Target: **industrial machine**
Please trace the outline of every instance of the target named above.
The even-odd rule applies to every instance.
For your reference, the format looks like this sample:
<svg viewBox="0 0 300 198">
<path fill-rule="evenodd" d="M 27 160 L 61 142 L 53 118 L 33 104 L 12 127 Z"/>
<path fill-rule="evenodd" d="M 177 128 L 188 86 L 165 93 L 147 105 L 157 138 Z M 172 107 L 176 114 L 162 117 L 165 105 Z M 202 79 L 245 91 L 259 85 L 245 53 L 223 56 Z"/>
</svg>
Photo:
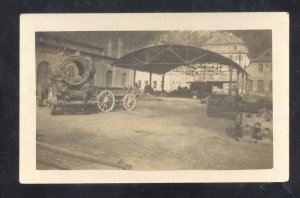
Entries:
<svg viewBox="0 0 300 198">
<path fill-rule="evenodd" d="M 272 141 L 273 135 L 273 121 L 272 102 L 271 100 L 259 98 L 253 101 L 247 100 L 241 96 L 237 95 L 232 96 L 223 94 L 214 94 L 209 97 L 207 107 L 207 116 L 228 118 L 236 121 L 236 126 L 233 134 L 237 139 L 241 138 L 245 138 L 249 137 L 256 140 L 255 141 L 264 139 L 265 140 Z"/>
<path fill-rule="evenodd" d="M 134 88 L 130 87 L 99 87 L 92 85 L 92 81 L 95 74 L 95 70 L 92 59 L 88 57 L 84 57 L 75 54 L 65 58 L 60 62 L 51 66 L 50 71 L 50 85 L 48 91 L 48 103 L 51 115 L 56 113 L 57 108 L 63 109 L 64 107 L 71 106 L 80 106 L 82 110 L 85 110 L 88 105 L 92 105 L 97 106 L 100 111 L 105 112 L 110 112 L 114 108 L 116 104 L 122 103 L 125 110 L 130 111 L 134 109 L 136 104 L 136 100 Z"/>
</svg>

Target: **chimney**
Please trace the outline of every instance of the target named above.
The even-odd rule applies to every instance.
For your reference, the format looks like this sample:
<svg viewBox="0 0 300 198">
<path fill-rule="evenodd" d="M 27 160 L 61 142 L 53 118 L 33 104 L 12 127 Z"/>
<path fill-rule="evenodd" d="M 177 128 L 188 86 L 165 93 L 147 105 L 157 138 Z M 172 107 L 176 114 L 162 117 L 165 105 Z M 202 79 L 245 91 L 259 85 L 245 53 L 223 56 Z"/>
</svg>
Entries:
<svg viewBox="0 0 300 198">
<path fill-rule="evenodd" d="M 107 52 L 107 56 L 112 57 L 112 51 L 113 53 L 112 49 L 113 51 L 112 47 L 113 49 L 113 44 L 112 39 L 109 39 L 108 42 Z"/>
<path fill-rule="evenodd" d="M 123 44 L 122 40 L 119 36 L 117 46 L 117 58 L 120 58 L 122 56 L 122 52 Z"/>
</svg>

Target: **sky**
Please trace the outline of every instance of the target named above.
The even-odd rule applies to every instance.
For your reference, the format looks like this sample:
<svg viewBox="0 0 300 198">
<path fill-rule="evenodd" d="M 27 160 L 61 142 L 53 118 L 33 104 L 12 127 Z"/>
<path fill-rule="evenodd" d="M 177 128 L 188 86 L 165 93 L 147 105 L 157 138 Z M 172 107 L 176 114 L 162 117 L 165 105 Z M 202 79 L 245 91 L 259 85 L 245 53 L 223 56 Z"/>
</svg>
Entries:
<svg viewBox="0 0 300 198">
<path fill-rule="evenodd" d="M 115 47 L 118 37 L 122 38 L 124 51 L 126 53 L 146 46 L 154 43 L 160 41 L 163 35 L 169 35 L 168 39 L 174 43 L 196 46 L 197 47 L 201 47 L 203 43 L 212 37 L 217 31 L 198 30 L 200 31 L 127 31 L 123 32 L 117 31 L 86 32 L 79 31 L 75 32 L 47 32 L 47 34 L 71 40 L 88 44 L 94 46 L 106 48 L 107 46 L 108 39 L 113 39 Z M 230 32 L 243 39 L 249 49 L 249 57 L 254 58 L 267 49 L 272 47 L 272 35 L 271 30 L 219 30 Z M 187 37 L 180 37 L 177 35 L 183 35 L 187 35 Z"/>
</svg>

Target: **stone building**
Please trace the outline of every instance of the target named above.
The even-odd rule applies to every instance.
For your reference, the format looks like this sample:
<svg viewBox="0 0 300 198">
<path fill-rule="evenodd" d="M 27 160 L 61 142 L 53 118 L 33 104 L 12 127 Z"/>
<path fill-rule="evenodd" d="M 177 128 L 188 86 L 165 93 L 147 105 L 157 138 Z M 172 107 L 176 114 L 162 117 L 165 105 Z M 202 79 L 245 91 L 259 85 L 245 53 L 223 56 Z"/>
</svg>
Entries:
<svg viewBox="0 0 300 198">
<path fill-rule="evenodd" d="M 268 49 L 251 61 L 251 63 L 247 69 L 247 72 L 251 73 L 250 74 L 250 78 L 248 81 L 248 90 L 250 94 L 262 95 L 267 96 L 271 96 L 272 92 L 272 49 Z"/>
<path fill-rule="evenodd" d="M 179 85 L 181 87 L 188 87 L 190 82 L 193 81 L 193 76 L 187 74 L 183 71 L 181 72 L 177 70 L 173 70 L 171 71 L 166 73 L 164 79 L 164 90 L 168 92 L 178 89 Z M 150 85 L 150 81 L 149 74 L 148 72 L 136 72 L 136 82 L 138 85 L 141 91 L 146 87 L 144 86 Z M 162 90 L 161 86 L 162 80 L 162 75 L 156 74 L 152 74 L 151 85 L 154 91 L 160 91 Z"/>
<path fill-rule="evenodd" d="M 206 42 L 204 44 L 201 48 L 206 49 L 222 55 L 232 60 L 238 64 L 242 67 L 245 68 L 250 64 L 250 60 L 248 56 L 248 48 L 242 38 L 237 37 L 237 36 L 232 33 L 226 32 L 219 32 L 216 34 L 210 39 Z"/>
<path fill-rule="evenodd" d="M 106 49 L 89 45 L 72 40 L 57 37 L 43 33 L 36 33 L 36 79 L 37 87 L 42 86 L 46 86 L 49 82 L 49 69 L 51 65 L 56 63 L 62 60 L 62 56 L 65 57 L 73 54 L 79 51 L 82 56 L 87 56 L 92 58 L 94 62 L 96 73 L 92 82 L 96 86 L 108 87 L 113 86 L 117 87 L 124 86 L 129 86 L 131 83 L 131 70 L 113 67 L 112 68 L 111 63 L 112 59 L 108 57 L 112 57 L 113 51 L 112 52 L 113 45 L 111 40 L 108 41 L 108 45 Z M 117 51 L 116 49 L 116 55 L 121 57 L 121 49 L 119 46 Z M 120 39 L 118 43 L 121 47 L 122 43 Z"/>
<path fill-rule="evenodd" d="M 224 32 L 218 32 L 210 39 L 203 44 L 202 48 L 212 51 L 226 57 L 226 58 L 230 59 L 235 62 L 243 68 L 245 69 L 250 64 L 250 60 L 248 55 L 249 51 L 247 46 L 243 39 L 238 37 L 233 33 L 222 31 Z M 204 76 L 202 71 L 201 75 L 195 75 L 194 81 L 206 81 L 213 82 L 216 84 L 220 84 L 222 81 L 222 86 L 218 88 L 224 89 L 224 92 L 227 93 L 229 92 L 229 75 L 230 75 L 228 71 L 225 70 L 220 73 L 213 72 L 207 72 Z M 244 81 L 245 76 L 239 74 L 235 71 L 233 71 L 232 76 L 232 80 L 233 84 L 232 89 L 235 89 L 235 93 L 246 94 L 247 92 L 247 82 Z M 215 65 L 210 65 L 209 68 L 213 67 L 215 68 L 219 66 Z M 236 89 L 237 85 L 239 88 L 239 90 Z"/>
</svg>

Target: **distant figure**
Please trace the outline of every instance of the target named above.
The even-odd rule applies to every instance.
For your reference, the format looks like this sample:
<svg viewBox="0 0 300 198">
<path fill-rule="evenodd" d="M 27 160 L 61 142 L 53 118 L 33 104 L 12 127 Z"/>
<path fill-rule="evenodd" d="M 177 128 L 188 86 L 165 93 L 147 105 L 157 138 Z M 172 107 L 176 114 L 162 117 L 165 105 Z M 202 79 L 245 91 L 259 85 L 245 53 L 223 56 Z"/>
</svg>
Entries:
<svg viewBox="0 0 300 198">
<path fill-rule="evenodd" d="M 150 85 L 148 85 L 144 87 L 144 93 L 145 95 L 149 94 L 153 94 L 154 90 L 153 89 Z"/>
<path fill-rule="evenodd" d="M 178 93 L 181 94 L 181 86 L 179 84 L 178 89 Z"/>
<path fill-rule="evenodd" d="M 135 82 L 133 85 L 133 89 L 135 94 L 140 95 L 142 94 L 139 89 L 139 87 L 138 83 Z"/>
<path fill-rule="evenodd" d="M 252 133 L 252 138 L 255 139 L 255 143 L 256 145 L 257 141 L 262 139 L 261 128 L 261 124 L 260 123 L 256 123 L 254 127 L 253 134 Z"/>
<path fill-rule="evenodd" d="M 237 117 L 236 117 L 235 130 L 234 136 L 237 142 L 238 140 L 239 142 L 239 138 L 243 136 L 243 134 L 241 126 L 243 122 L 243 113 L 241 112 L 242 113 L 238 113 Z"/>
</svg>

